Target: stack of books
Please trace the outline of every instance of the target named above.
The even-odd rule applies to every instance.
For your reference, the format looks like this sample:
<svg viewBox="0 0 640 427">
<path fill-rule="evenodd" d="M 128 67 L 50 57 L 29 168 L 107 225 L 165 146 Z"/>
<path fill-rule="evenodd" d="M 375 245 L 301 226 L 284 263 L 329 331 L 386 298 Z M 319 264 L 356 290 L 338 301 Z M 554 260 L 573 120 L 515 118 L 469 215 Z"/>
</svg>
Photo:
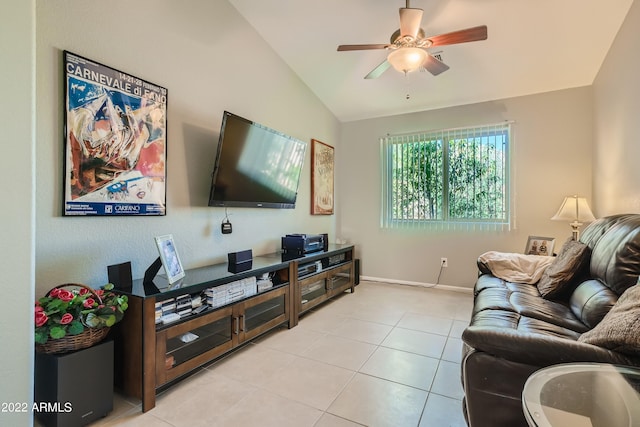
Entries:
<svg viewBox="0 0 640 427">
<path fill-rule="evenodd" d="M 273 287 L 273 284 L 271 278 L 267 277 L 268 278 L 262 278 L 257 280 L 257 292 L 262 292 L 269 289 Z"/>
<path fill-rule="evenodd" d="M 191 298 L 191 306 L 194 310 L 203 305 L 203 299 L 201 295 L 192 295 Z"/>
<path fill-rule="evenodd" d="M 206 301 L 210 307 L 219 307 L 256 294 L 257 292 L 256 277 L 251 276 L 247 278 L 210 288 L 205 291 Z"/>
<path fill-rule="evenodd" d="M 192 310 L 192 302 L 190 294 L 184 294 L 176 298 L 176 313 L 183 317 L 191 314 Z"/>
<path fill-rule="evenodd" d="M 176 312 L 176 298 L 172 298 L 159 302 L 155 304 L 155 324 L 164 323 L 169 323 L 180 319 L 180 317 Z"/>
<path fill-rule="evenodd" d="M 225 305 L 227 300 L 227 290 L 226 285 L 222 285 L 212 288 L 208 288 L 205 292 L 206 300 L 207 304 L 211 307 L 219 307 Z"/>
<path fill-rule="evenodd" d="M 157 324 L 161 323 L 162 311 L 162 302 L 156 302 L 155 305 L 155 323 Z"/>
</svg>

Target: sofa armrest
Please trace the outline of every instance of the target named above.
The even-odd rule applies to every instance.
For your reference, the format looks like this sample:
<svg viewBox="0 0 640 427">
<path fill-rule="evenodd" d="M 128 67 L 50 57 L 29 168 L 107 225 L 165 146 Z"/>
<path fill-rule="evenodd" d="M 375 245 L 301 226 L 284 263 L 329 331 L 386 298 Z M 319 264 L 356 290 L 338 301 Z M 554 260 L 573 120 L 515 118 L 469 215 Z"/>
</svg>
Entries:
<svg viewBox="0 0 640 427">
<path fill-rule="evenodd" d="M 571 339 L 537 333 L 524 332 L 514 329 L 479 326 L 469 326 L 463 333 L 462 338 L 465 343 L 476 350 L 480 351 L 515 362 L 533 365 L 542 367 L 561 363 L 578 362 L 595 362 L 628 365 L 639 365 L 640 361 L 600 347 L 576 341 Z"/>
<path fill-rule="evenodd" d="M 487 265 L 479 258 L 476 261 L 479 274 L 478 273 L 479 276 L 485 274 L 491 274 L 491 271 Z"/>
</svg>

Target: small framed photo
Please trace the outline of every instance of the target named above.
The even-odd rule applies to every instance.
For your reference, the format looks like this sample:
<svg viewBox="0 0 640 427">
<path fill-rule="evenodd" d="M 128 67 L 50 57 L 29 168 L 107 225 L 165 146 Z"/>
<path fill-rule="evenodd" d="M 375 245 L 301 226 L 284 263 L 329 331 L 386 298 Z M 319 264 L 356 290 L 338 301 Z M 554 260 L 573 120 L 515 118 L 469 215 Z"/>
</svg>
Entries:
<svg viewBox="0 0 640 427">
<path fill-rule="evenodd" d="M 549 256 L 553 256 L 553 251 L 555 242 L 555 238 L 549 237 L 533 236 L 529 236 L 525 250 L 525 254 L 534 255 Z"/>
<path fill-rule="evenodd" d="M 159 252 L 160 258 L 168 279 L 169 285 L 171 285 L 177 282 L 185 276 L 185 273 L 173 240 L 173 236 L 171 234 L 155 237 L 155 241 Z"/>
</svg>

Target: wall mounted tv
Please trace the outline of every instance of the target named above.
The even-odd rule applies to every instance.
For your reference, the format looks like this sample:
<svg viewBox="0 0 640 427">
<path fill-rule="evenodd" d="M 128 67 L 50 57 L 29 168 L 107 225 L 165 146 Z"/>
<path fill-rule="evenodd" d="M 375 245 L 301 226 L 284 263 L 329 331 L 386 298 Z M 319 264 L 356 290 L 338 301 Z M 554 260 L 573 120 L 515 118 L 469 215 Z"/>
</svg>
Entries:
<svg viewBox="0 0 640 427">
<path fill-rule="evenodd" d="M 208 205 L 222 207 L 295 208 L 299 180 L 305 157 L 306 143 L 254 122 L 225 111 L 223 116 L 213 173 Z"/>
</svg>

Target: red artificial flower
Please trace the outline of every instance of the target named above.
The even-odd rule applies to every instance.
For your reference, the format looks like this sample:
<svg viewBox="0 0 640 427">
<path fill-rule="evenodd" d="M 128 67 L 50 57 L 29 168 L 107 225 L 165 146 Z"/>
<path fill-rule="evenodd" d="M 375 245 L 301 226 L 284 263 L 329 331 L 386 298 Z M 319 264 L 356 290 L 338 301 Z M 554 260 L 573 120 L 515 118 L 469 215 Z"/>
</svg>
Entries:
<svg viewBox="0 0 640 427">
<path fill-rule="evenodd" d="M 56 288 L 50 289 L 49 296 L 53 297 L 57 297 L 61 290 L 62 289 Z"/>
<path fill-rule="evenodd" d="M 35 323 L 36 327 L 40 327 L 47 323 L 48 319 L 48 317 L 44 311 L 36 311 L 35 314 Z"/>
<path fill-rule="evenodd" d="M 60 290 L 60 291 L 58 294 L 58 298 L 61 300 L 65 302 L 69 302 L 70 301 L 74 298 L 74 294 L 71 292 L 67 290 Z"/>
<path fill-rule="evenodd" d="M 90 292 L 89 291 L 89 290 L 85 288 L 82 288 L 78 291 L 79 295 L 84 295 Z"/>
<path fill-rule="evenodd" d="M 93 298 L 88 298 L 83 302 L 83 306 L 88 309 L 93 307 L 96 302 L 95 301 Z"/>
<path fill-rule="evenodd" d="M 71 323 L 71 322 L 73 319 L 73 315 L 69 313 L 65 313 L 61 318 L 60 320 L 60 324 L 65 325 Z"/>
</svg>

